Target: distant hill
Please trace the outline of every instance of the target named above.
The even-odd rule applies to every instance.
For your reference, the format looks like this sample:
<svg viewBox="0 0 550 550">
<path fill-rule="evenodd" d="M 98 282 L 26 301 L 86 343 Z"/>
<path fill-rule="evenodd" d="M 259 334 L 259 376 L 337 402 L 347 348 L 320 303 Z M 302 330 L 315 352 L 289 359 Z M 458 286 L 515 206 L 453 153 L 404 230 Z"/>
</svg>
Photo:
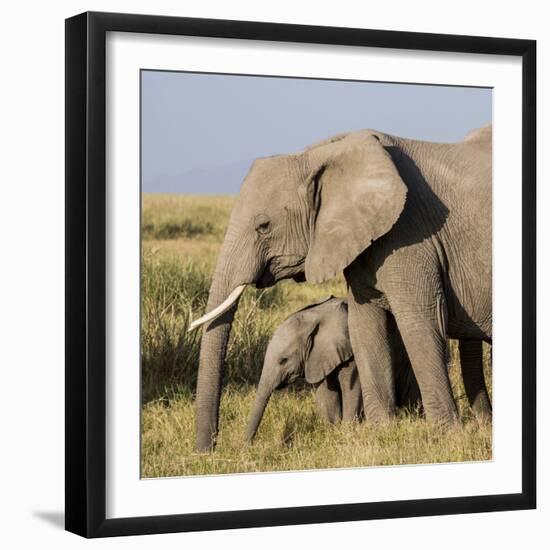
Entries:
<svg viewBox="0 0 550 550">
<path fill-rule="evenodd" d="M 254 159 L 239 161 L 216 167 L 192 170 L 179 174 L 167 174 L 142 182 L 142 191 L 146 192 L 190 194 L 238 194 L 242 182 Z"/>
</svg>

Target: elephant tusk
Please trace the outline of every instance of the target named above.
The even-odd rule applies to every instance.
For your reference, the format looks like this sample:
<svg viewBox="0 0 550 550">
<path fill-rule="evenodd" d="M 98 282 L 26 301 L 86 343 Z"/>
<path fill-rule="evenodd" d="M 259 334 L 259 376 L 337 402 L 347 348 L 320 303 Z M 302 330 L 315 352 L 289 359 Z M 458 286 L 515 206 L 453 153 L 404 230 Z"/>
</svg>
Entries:
<svg viewBox="0 0 550 550">
<path fill-rule="evenodd" d="M 189 325 L 188 332 L 190 332 L 202 325 L 215 319 L 224 313 L 233 305 L 240 296 L 246 287 L 246 283 L 236 287 L 231 293 L 226 300 L 211 311 L 194 321 Z"/>
</svg>

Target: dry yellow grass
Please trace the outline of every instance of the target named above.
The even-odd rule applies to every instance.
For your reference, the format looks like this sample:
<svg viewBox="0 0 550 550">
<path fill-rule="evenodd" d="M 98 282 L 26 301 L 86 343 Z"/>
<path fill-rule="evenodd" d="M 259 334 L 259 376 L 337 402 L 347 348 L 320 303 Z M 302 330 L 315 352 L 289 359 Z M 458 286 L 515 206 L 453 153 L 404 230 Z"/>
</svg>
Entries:
<svg viewBox="0 0 550 550">
<path fill-rule="evenodd" d="M 268 407 L 254 446 L 243 445 L 244 430 L 254 397 L 254 385 L 259 375 L 266 345 L 275 327 L 292 312 L 328 294 L 345 296 L 345 284 L 342 277 L 323 285 L 298 284 L 288 281 L 266 290 L 247 289 L 235 320 L 226 363 L 226 384 L 222 398 L 219 439 L 215 454 L 206 455 L 194 454 L 194 392 L 198 365 L 199 333 L 186 334 L 190 316 L 194 318 L 203 312 L 212 271 L 234 199 L 230 197 L 143 195 L 143 224 L 148 226 L 143 244 L 142 322 L 142 477 L 154 477 L 313 469 L 480 460 L 489 460 L 492 455 L 492 430 L 490 424 L 479 424 L 470 413 L 460 376 L 456 342 L 451 342 L 450 371 L 453 389 L 462 418 L 462 428 L 448 431 L 431 426 L 414 413 L 402 412 L 398 420 L 385 427 L 374 427 L 366 423 L 332 426 L 323 422 L 315 413 L 313 394 L 309 389 L 287 389 L 275 394 Z M 491 388 L 491 367 L 486 353 L 486 378 Z"/>
</svg>

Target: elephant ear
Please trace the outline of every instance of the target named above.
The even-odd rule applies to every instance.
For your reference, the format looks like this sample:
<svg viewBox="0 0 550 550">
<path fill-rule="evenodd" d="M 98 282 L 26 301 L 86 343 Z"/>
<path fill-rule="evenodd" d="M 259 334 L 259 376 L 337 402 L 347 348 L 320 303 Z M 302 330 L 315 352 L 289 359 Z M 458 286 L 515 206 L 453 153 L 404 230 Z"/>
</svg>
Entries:
<svg viewBox="0 0 550 550">
<path fill-rule="evenodd" d="M 307 382 L 311 384 L 317 384 L 323 380 L 336 368 L 343 363 L 351 359 L 353 354 L 351 347 L 347 323 L 347 311 L 342 304 L 338 304 L 337 308 L 331 312 L 320 316 L 319 322 L 315 324 L 309 335 L 306 351 L 304 371 Z"/>
<path fill-rule="evenodd" d="M 312 214 L 311 240 L 305 264 L 305 274 L 308 282 L 317 283 L 323 282 L 333 277 L 347 266 L 374 241 L 389 231 L 399 217 L 405 205 L 407 189 L 397 170 L 391 157 L 374 134 L 362 133 L 352 135 L 332 143 L 325 144 L 307 151 L 309 165 L 312 169 L 305 184 L 307 197 Z"/>
</svg>

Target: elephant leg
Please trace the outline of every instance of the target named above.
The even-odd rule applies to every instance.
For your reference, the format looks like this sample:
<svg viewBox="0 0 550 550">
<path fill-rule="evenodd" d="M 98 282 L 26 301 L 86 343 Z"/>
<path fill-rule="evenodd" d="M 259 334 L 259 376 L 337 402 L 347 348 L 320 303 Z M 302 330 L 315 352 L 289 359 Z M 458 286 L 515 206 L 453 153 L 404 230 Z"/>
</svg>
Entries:
<svg viewBox="0 0 550 550">
<path fill-rule="evenodd" d="M 460 360 L 464 386 L 468 400 L 473 411 L 477 418 L 489 420 L 492 418 L 492 408 L 485 382 L 483 371 L 483 350 L 481 341 L 468 341 L 460 340 L 459 345 Z"/>
<path fill-rule="evenodd" d="M 317 408 L 322 417 L 330 423 L 332 424 L 340 422 L 342 418 L 342 404 L 338 381 L 336 374 L 331 373 L 327 378 L 320 382 L 316 389 L 316 396 L 315 394 Z"/>
<path fill-rule="evenodd" d="M 341 394 L 342 406 L 342 417 L 343 421 L 351 421 L 360 418 L 363 410 L 361 386 L 359 380 L 359 375 L 354 360 L 351 360 L 348 364 L 341 367 L 337 374 Z"/>
<path fill-rule="evenodd" d="M 387 312 L 372 303 L 364 301 L 358 302 L 350 291 L 348 299 L 348 325 L 355 362 L 357 366 L 362 392 L 364 410 L 366 418 L 369 422 L 386 422 L 395 416 L 396 399 L 395 394 L 394 374 L 390 344 L 390 335 L 388 331 Z"/>
<path fill-rule="evenodd" d="M 420 389 L 426 419 L 443 425 L 452 425 L 459 422 L 459 416 L 453 396 L 446 361 L 446 351 L 447 343 L 441 321 L 436 318 L 432 319 L 417 311 L 404 313 L 395 313 L 398 328 L 402 338 Z"/>
<path fill-rule="evenodd" d="M 394 360 L 396 391 L 396 398 L 397 406 L 412 410 L 417 410 L 421 412 L 422 403 L 421 400 L 420 390 L 400 334 L 395 323 L 393 316 L 389 315 L 390 324 L 393 328 L 393 343 L 392 348 Z"/>
</svg>

